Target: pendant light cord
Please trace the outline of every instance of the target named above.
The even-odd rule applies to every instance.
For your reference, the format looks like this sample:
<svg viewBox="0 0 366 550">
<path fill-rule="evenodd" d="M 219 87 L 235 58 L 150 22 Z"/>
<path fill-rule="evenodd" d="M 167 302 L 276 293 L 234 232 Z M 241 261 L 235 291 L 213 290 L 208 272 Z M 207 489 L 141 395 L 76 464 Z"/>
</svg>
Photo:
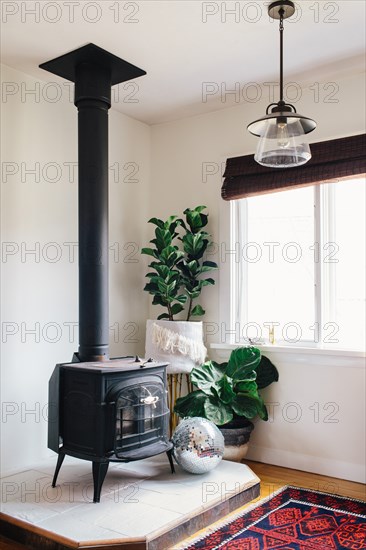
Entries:
<svg viewBox="0 0 366 550">
<path fill-rule="evenodd" d="M 283 36 L 284 28 L 283 21 L 284 11 L 282 7 L 279 11 L 280 17 L 279 32 L 280 30 L 280 102 L 283 103 L 283 50 Z"/>
</svg>

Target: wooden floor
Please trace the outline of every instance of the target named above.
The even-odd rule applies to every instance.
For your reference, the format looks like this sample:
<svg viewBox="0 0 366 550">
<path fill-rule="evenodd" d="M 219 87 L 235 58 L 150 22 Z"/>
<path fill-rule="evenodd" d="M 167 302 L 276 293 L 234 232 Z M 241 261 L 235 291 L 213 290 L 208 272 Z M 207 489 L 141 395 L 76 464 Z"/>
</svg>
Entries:
<svg viewBox="0 0 366 550">
<path fill-rule="evenodd" d="M 321 475 L 260 463 L 249 461 L 244 461 L 261 480 L 261 498 L 267 497 L 273 492 L 286 485 L 290 485 L 339 495 L 366 501 L 366 485 L 363 484 Z"/>
<path fill-rule="evenodd" d="M 363 484 L 315 474 L 250 461 L 246 461 L 246 463 L 261 480 L 261 493 L 260 498 L 266 497 L 286 485 L 291 485 L 323 492 L 327 492 L 361 500 L 366 500 L 366 485 Z M 0 550 L 28 550 L 30 548 L 6 539 L 0 535 Z"/>
</svg>

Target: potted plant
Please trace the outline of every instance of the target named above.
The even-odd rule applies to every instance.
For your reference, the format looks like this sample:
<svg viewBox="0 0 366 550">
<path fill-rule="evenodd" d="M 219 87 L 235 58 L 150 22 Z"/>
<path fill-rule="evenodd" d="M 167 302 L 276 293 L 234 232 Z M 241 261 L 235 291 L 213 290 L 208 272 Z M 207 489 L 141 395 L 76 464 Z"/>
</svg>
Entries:
<svg viewBox="0 0 366 550">
<path fill-rule="evenodd" d="M 143 289 L 153 296 L 152 304 L 161 306 L 166 310 L 158 316 L 157 321 L 149 320 L 147 324 L 146 347 L 146 355 L 162 360 L 172 362 L 170 372 L 189 372 L 194 366 L 203 362 L 206 357 L 206 351 L 202 341 L 202 322 L 191 323 L 192 320 L 204 315 L 205 311 L 197 301 L 201 294 L 203 287 L 216 284 L 213 279 L 204 275 L 217 268 L 217 263 L 203 259 L 212 237 L 205 229 L 208 222 L 208 215 L 204 213 L 206 206 L 199 206 L 193 209 L 187 208 L 184 212 L 185 220 L 172 215 L 165 221 L 154 217 L 148 221 L 155 225 L 155 238 L 151 240 L 152 247 L 142 249 L 142 254 L 152 257 L 146 277 L 150 280 Z M 179 321 L 175 318 L 179 314 Z"/>
<path fill-rule="evenodd" d="M 204 258 L 212 237 L 206 230 L 208 219 L 205 206 L 198 206 L 193 209 L 188 208 L 183 212 L 184 219 L 172 215 L 165 221 L 154 217 L 148 221 L 155 226 L 155 236 L 150 242 L 152 246 L 142 249 L 142 253 L 152 258 L 147 275 L 148 281 L 144 288 L 152 297 L 152 304 L 163 307 L 163 312 L 154 320 L 147 320 L 145 355 L 169 363 L 168 369 L 169 379 L 169 399 L 172 412 L 176 398 L 182 393 L 182 373 L 187 374 L 196 366 L 205 361 L 207 352 L 203 342 L 203 323 L 197 319 L 206 313 L 198 300 L 204 287 L 214 285 L 215 280 L 205 275 L 209 272 L 218 268 L 217 264 Z M 172 414 L 171 427 L 173 428 L 177 419 Z M 188 389 L 190 384 L 187 379 Z"/>
<path fill-rule="evenodd" d="M 228 362 L 219 364 L 213 361 L 208 361 L 192 370 L 190 377 L 192 383 L 197 389 L 176 400 L 174 411 L 181 417 L 201 416 L 211 421 L 219 427 L 225 437 L 225 451 L 224 458 L 239 461 L 244 457 L 247 451 L 247 443 L 254 426 L 250 420 L 257 416 L 264 420 L 268 420 L 268 411 L 259 391 L 278 380 L 279 376 L 276 368 L 267 357 L 262 356 L 259 349 L 250 346 L 238 348 L 232 351 Z"/>
</svg>

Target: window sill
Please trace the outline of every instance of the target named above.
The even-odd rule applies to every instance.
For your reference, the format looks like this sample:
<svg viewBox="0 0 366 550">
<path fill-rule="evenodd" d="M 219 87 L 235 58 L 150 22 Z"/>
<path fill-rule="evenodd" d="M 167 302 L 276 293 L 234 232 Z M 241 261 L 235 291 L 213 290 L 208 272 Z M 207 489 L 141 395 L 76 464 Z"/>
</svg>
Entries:
<svg viewBox="0 0 366 550">
<path fill-rule="evenodd" d="M 294 346 L 266 345 L 255 344 L 255 346 L 265 353 L 293 354 L 299 356 L 307 355 L 327 357 L 328 356 L 344 357 L 365 358 L 366 354 L 364 351 L 359 351 L 330 348 L 315 348 Z M 230 351 L 239 347 L 241 344 L 214 343 L 210 344 L 210 349 L 221 351 Z"/>
</svg>

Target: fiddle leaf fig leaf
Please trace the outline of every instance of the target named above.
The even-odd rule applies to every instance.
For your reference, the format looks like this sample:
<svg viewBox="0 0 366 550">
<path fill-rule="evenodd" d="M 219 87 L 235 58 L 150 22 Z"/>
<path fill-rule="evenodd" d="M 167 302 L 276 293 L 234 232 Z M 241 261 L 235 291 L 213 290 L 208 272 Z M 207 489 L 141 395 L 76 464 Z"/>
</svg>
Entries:
<svg viewBox="0 0 366 550">
<path fill-rule="evenodd" d="M 204 405 L 204 416 L 209 420 L 215 424 L 219 426 L 226 424 L 233 419 L 233 414 L 232 410 L 230 406 L 225 404 L 221 401 L 214 397 L 210 397 L 205 400 Z"/>
<path fill-rule="evenodd" d="M 172 236 L 169 230 L 163 229 L 159 227 L 157 227 L 155 231 L 156 238 L 151 241 L 155 244 L 159 252 L 160 252 L 167 247 L 171 245 L 172 241 Z"/>
<path fill-rule="evenodd" d="M 206 278 L 208 279 L 204 279 L 200 281 L 199 281 L 201 289 L 203 286 L 214 285 L 215 285 L 215 281 L 211 278 Z"/>
<path fill-rule="evenodd" d="M 156 253 L 153 249 L 149 248 L 142 248 L 141 251 L 141 253 L 147 255 L 152 256 L 156 258 L 158 257 Z"/>
<path fill-rule="evenodd" d="M 182 295 L 184 294 L 176 296 L 176 300 L 183 304 L 185 304 L 187 300 L 187 295 Z"/>
<path fill-rule="evenodd" d="M 191 371 L 190 378 L 192 383 L 205 393 L 212 396 L 212 387 L 214 387 L 217 392 L 220 392 L 220 386 L 219 381 L 223 378 L 223 373 L 213 365 L 211 361 L 208 361 L 200 366 L 196 367 Z"/>
<path fill-rule="evenodd" d="M 163 221 L 155 217 L 154 217 L 149 220 L 148 219 L 148 223 L 151 223 L 161 228 L 164 228 L 164 224 L 165 225 Z"/>
<path fill-rule="evenodd" d="M 256 396 L 258 395 L 257 389 L 257 384 L 254 377 L 254 379 L 252 380 L 247 380 L 241 381 L 235 384 L 235 390 L 240 393 L 247 393 Z"/>
<path fill-rule="evenodd" d="M 235 398 L 232 403 L 232 407 L 235 413 L 241 416 L 244 416 L 249 419 L 253 418 L 257 415 L 258 411 L 258 400 L 247 394 L 243 394 L 239 393 Z"/>
<path fill-rule="evenodd" d="M 205 310 L 199 305 L 197 303 L 196 307 L 195 305 L 191 311 L 191 316 L 201 316 L 205 314 Z"/>
<path fill-rule="evenodd" d="M 214 270 L 218 268 L 217 264 L 215 262 L 211 262 L 207 261 L 205 263 L 204 261 L 200 270 L 201 273 L 208 272 Z"/>
<path fill-rule="evenodd" d="M 172 314 L 175 315 L 179 313 L 184 310 L 184 306 L 180 303 L 176 303 L 172 305 L 171 310 Z"/>
<path fill-rule="evenodd" d="M 220 386 L 220 391 L 219 396 L 223 403 L 227 404 L 231 403 L 233 399 L 234 399 L 236 394 L 234 390 L 233 389 L 233 382 L 231 378 L 226 375 L 225 374 L 219 383 L 221 387 Z"/>
<path fill-rule="evenodd" d="M 198 206 L 193 210 L 187 208 L 184 212 L 188 224 L 192 232 L 192 233 L 196 233 L 203 227 L 207 225 L 208 220 L 208 216 L 201 213 L 206 207 L 202 206 Z"/>
<path fill-rule="evenodd" d="M 252 371 L 256 369 L 260 361 L 261 355 L 259 349 L 252 347 L 241 347 L 232 351 L 229 360 L 227 371 L 227 375 L 237 380 L 245 380 Z"/>
<path fill-rule="evenodd" d="M 185 396 L 177 399 L 175 404 L 174 411 L 176 413 L 181 417 L 190 417 L 195 416 L 204 417 L 204 405 L 207 399 L 207 395 L 203 392 L 199 390 L 192 392 Z"/>
<path fill-rule="evenodd" d="M 256 382 L 259 389 L 262 389 L 274 382 L 277 382 L 279 378 L 279 374 L 277 369 L 270 360 L 266 356 L 262 356 L 261 360 L 257 368 L 257 375 Z"/>
</svg>

